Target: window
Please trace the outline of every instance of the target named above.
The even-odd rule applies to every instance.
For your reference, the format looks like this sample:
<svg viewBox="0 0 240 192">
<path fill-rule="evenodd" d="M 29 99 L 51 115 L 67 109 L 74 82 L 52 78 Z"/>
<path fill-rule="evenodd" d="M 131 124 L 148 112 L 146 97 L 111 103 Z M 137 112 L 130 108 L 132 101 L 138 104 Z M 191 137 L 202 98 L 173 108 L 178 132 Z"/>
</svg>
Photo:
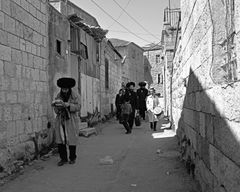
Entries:
<svg viewBox="0 0 240 192">
<path fill-rule="evenodd" d="M 162 74 L 158 74 L 157 77 L 157 83 L 159 84 L 163 84 L 163 75 Z"/>
<path fill-rule="evenodd" d="M 136 57 L 136 50 L 133 50 L 132 53 L 132 58 L 135 59 Z"/>
<path fill-rule="evenodd" d="M 80 41 L 80 32 L 78 28 L 71 26 L 70 31 L 71 48 L 71 52 L 72 52 L 81 56 L 82 58 L 87 59 L 88 59 L 88 53 L 87 46 L 81 42 Z"/>
<path fill-rule="evenodd" d="M 84 59 L 88 59 L 88 52 L 86 44 L 85 46 L 81 41 L 80 46 L 80 54 Z"/>
<path fill-rule="evenodd" d="M 236 47 L 236 41 L 235 22 L 234 18 L 235 12 L 235 1 L 233 0 L 226 0 L 226 7 L 227 17 L 225 22 L 225 26 L 227 34 L 227 38 L 225 40 L 222 45 L 225 52 L 224 63 L 225 64 L 220 67 L 223 69 L 224 73 L 223 79 L 224 78 L 226 83 L 229 83 L 234 82 L 238 80 L 237 68 L 236 53 L 237 52 Z"/>
<path fill-rule="evenodd" d="M 107 58 L 105 58 L 105 88 L 108 89 L 109 87 L 109 62 Z"/>
<path fill-rule="evenodd" d="M 160 58 L 161 60 L 160 56 L 161 55 L 156 55 L 156 63 L 160 63 Z"/>
<path fill-rule="evenodd" d="M 59 55 L 61 55 L 61 41 L 60 40 L 56 40 L 56 50 Z"/>
<path fill-rule="evenodd" d="M 71 25 L 70 32 L 71 47 L 71 51 L 75 53 L 79 53 L 80 49 L 80 44 L 79 46 L 80 42 L 80 36 L 79 36 L 80 34 L 79 29 L 72 26 Z"/>
<path fill-rule="evenodd" d="M 96 61 L 99 62 L 100 60 L 99 46 L 98 42 L 97 44 L 96 42 Z"/>
</svg>

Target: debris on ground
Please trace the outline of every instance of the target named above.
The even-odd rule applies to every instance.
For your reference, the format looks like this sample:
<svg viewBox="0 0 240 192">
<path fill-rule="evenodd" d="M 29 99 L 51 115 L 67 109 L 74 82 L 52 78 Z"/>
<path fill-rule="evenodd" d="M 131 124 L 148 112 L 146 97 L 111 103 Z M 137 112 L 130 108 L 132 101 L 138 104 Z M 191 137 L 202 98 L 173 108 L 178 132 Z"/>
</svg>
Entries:
<svg viewBox="0 0 240 192">
<path fill-rule="evenodd" d="M 165 173 L 168 175 L 170 175 L 170 172 L 168 171 Z"/>
<path fill-rule="evenodd" d="M 79 132 L 79 136 L 89 137 L 91 135 L 97 135 L 97 132 L 95 128 L 83 128 L 85 129 L 81 129 Z"/>
<path fill-rule="evenodd" d="M 157 149 L 156 153 L 158 154 L 162 153 L 161 149 Z"/>
<path fill-rule="evenodd" d="M 40 159 L 44 161 L 48 160 L 52 154 L 51 153 L 47 153 L 49 154 L 46 154 L 42 156 L 41 157 Z"/>
<path fill-rule="evenodd" d="M 100 160 L 100 164 L 103 165 L 112 165 L 114 161 L 113 160 L 111 156 L 107 156 L 101 159 Z"/>
</svg>

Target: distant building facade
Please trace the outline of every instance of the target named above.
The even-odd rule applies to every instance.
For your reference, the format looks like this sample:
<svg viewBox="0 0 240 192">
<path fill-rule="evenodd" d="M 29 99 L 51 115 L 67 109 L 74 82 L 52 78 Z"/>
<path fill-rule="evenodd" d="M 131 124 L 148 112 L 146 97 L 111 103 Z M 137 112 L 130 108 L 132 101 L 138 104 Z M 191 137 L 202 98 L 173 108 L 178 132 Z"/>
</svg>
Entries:
<svg viewBox="0 0 240 192">
<path fill-rule="evenodd" d="M 153 82 L 153 80 L 151 72 L 152 67 L 146 55 L 144 55 L 144 81 L 147 82 L 146 88 L 149 88 L 150 86 Z"/>
<path fill-rule="evenodd" d="M 114 46 L 119 52 L 123 57 L 123 62 L 122 75 L 122 79 L 124 83 L 131 81 L 135 82 L 137 84 L 142 81 L 144 81 L 144 64 L 143 49 L 134 43 L 123 40 L 117 39 L 110 39 L 110 40 Z"/>
<path fill-rule="evenodd" d="M 152 82 L 149 82 L 149 86 L 155 88 L 156 92 L 156 93 L 161 94 L 162 97 L 163 95 L 163 86 L 164 68 L 164 61 L 163 48 L 161 45 L 151 44 L 150 45 L 143 47 L 144 51 L 144 55 L 146 59 L 145 62 L 146 64 L 148 61 L 151 66 L 151 74 Z"/>
<path fill-rule="evenodd" d="M 172 65 L 175 52 L 178 44 L 181 37 L 181 31 L 180 22 L 181 18 L 180 13 L 180 9 L 172 9 L 166 8 L 164 11 L 164 21 L 161 40 L 163 49 L 163 59 L 164 64 L 163 73 L 163 91 L 165 107 L 165 113 L 172 118 L 172 81 L 173 65 Z"/>
</svg>

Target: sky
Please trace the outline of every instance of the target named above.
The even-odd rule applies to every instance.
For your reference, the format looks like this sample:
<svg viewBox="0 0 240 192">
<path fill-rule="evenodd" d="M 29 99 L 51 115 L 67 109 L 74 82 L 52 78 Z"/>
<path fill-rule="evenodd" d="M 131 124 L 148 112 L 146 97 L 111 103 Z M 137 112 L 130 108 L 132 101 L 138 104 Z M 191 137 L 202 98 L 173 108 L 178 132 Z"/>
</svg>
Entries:
<svg viewBox="0 0 240 192">
<path fill-rule="evenodd" d="M 133 42 L 140 46 L 143 46 L 152 43 L 160 43 L 161 34 L 163 23 L 163 12 L 165 8 L 169 6 L 169 0 L 69 0 L 96 18 L 100 26 L 104 29 L 110 30 L 109 31 L 106 38 L 116 38 L 125 40 Z M 180 0 L 170 0 L 171 8 L 178 8 L 180 5 Z M 98 6 L 102 7 L 109 15 L 105 14 Z M 125 12 L 119 7 L 119 5 L 124 8 Z M 112 20 L 113 17 L 116 21 Z M 130 15 L 128 17 L 127 13 Z M 116 23 L 119 22 L 120 24 Z"/>
</svg>

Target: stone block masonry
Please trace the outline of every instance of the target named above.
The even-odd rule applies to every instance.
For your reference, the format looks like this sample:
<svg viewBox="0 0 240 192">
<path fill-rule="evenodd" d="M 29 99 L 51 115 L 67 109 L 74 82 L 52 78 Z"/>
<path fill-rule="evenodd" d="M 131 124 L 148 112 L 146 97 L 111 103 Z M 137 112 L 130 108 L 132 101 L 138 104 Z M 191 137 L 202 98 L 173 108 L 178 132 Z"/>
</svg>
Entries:
<svg viewBox="0 0 240 192">
<path fill-rule="evenodd" d="M 238 50 L 240 46 L 239 42 L 240 32 L 238 23 L 240 22 L 239 12 L 240 5 L 240 1 L 196 0 L 181 0 L 182 20 L 182 37 L 178 47 L 174 61 L 173 88 L 173 117 L 181 145 L 183 157 L 189 170 L 201 184 L 202 192 L 217 192 L 221 191 L 230 192 L 235 192 L 240 191 L 239 177 L 240 175 L 240 133 L 239 129 L 240 125 L 240 107 L 239 102 L 240 98 L 239 67 L 240 55 Z"/>
<path fill-rule="evenodd" d="M 20 152 L 22 159 L 25 153 L 24 151 L 24 143 L 28 143 L 27 145 L 32 147 L 34 152 L 34 144 L 28 144 L 33 141 L 36 133 L 46 131 L 47 127 L 47 123 L 51 117 L 51 113 L 49 107 L 48 70 L 48 16 L 47 12 L 48 8 L 48 4 L 46 0 L 1 0 L 0 3 L 0 104 L 0 122 L 1 126 L 0 131 L 0 153 L 11 153 L 8 155 L 14 158 L 15 150 Z M 0 167 L 6 169 L 6 161 L 3 156 L 0 160 Z"/>
</svg>

